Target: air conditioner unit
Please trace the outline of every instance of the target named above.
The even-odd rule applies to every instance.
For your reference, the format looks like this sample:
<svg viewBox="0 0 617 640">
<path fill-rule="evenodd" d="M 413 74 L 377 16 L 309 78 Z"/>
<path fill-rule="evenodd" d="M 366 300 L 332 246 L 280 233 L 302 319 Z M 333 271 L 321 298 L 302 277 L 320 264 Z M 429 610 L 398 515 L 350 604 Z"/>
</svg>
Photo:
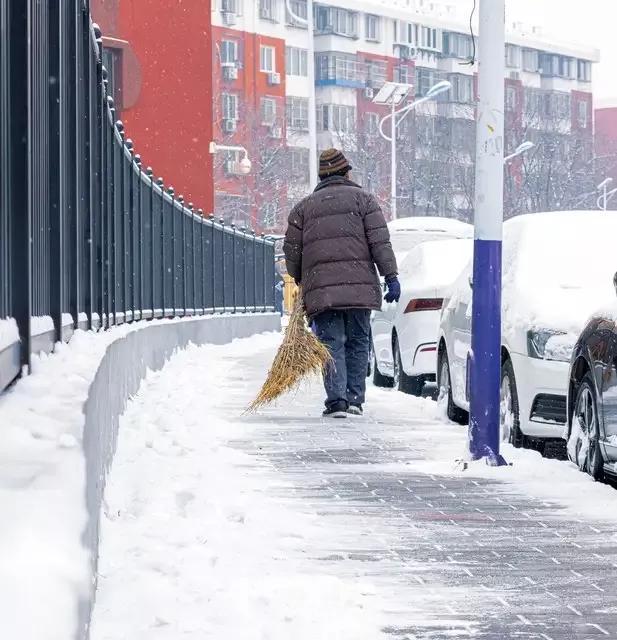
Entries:
<svg viewBox="0 0 617 640">
<path fill-rule="evenodd" d="M 277 139 L 278 139 L 282 138 L 283 132 L 281 127 L 277 125 L 272 125 L 270 129 L 270 137 Z"/>
<path fill-rule="evenodd" d="M 223 75 L 226 80 L 238 80 L 238 70 L 236 66 L 227 65 L 223 67 Z"/>
<path fill-rule="evenodd" d="M 367 99 L 372 100 L 374 97 L 374 89 L 370 87 L 366 87 L 364 90 L 364 97 Z"/>
<path fill-rule="evenodd" d="M 236 13 L 228 11 L 224 11 L 222 14 L 223 21 L 225 25 L 229 26 L 233 26 L 236 25 L 237 19 Z"/>
<path fill-rule="evenodd" d="M 232 133 L 236 131 L 237 129 L 237 123 L 235 119 L 230 119 L 228 118 L 223 120 L 223 124 L 222 128 L 225 133 Z"/>
<path fill-rule="evenodd" d="M 268 84 L 272 86 L 281 84 L 281 75 L 280 73 L 272 72 L 274 73 L 269 73 L 268 78 Z"/>
<path fill-rule="evenodd" d="M 415 60 L 418 56 L 418 52 L 417 48 L 411 45 L 403 44 L 397 44 L 399 58 L 402 60 Z"/>
</svg>

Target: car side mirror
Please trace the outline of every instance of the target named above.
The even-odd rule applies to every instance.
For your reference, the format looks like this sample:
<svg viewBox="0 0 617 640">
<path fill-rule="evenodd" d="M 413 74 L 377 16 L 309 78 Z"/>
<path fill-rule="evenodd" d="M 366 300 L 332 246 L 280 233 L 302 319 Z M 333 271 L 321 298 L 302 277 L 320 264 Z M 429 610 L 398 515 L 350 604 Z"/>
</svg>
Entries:
<svg viewBox="0 0 617 640">
<path fill-rule="evenodd" d="M 613 284 L 617 295 L 617 271 L 614 275 L 613 280 Z"/>
<path fill-rule="evenodd" d="M 468 279 L 468 284 L 471 290 L 472 289 L 473 291 L 473 280 L 471 276 Z M 617 274 L 616 275 L 617 277 Z"/>
</svg>

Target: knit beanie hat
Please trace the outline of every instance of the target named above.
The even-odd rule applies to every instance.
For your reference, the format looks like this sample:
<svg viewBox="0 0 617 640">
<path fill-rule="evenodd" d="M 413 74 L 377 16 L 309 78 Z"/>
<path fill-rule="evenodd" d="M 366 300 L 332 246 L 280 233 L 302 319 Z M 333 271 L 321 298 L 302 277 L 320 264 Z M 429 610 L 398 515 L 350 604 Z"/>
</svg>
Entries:
<svg viewBox="0 0 617 640">
<path fill-rule="evenodd" d="M 342 152 L 334 148 L 330 148 L 322 152 L 319 159 L 319 178 L 322 179 L 335 175 L 341 175 L 353 169 Z"/>
</svg>

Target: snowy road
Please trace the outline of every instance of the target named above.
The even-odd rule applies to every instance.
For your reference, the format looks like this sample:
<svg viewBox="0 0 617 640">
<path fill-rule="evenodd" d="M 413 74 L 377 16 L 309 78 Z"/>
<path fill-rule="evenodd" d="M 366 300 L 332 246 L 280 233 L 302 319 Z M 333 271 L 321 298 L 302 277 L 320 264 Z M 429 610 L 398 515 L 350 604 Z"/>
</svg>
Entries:
<svg viewBox="0 0 617 640">
<path fill-rule="evenodd" d="M 192 348 L 176 356 L 163 371 L 152 375 L 127 410 L 121 425 L 118 449 L 108 486 L 103 517 L 99 586 L 91 640 L 231 639 L 236 640 L 374 640 L 378 638 L 438 639 L 455 638 L 580 639 L 617 636 L 617 598 L 613 593 L 617 570 L 617 491 L 592 482 L 567 463 L 541 459 L 537 453 L 505 449 L 513 468 L 458 470 L 454 461 L 464 453 L 466 430 L 444 422 L 433 402 L 371 388 L 366 417 L 337 422 L 320 420 L 321 387 L 318 383 L 254 417 L 242 413 L 262 381 L 280 337 L 261 336 L 227 346 Z"/>
</svg>

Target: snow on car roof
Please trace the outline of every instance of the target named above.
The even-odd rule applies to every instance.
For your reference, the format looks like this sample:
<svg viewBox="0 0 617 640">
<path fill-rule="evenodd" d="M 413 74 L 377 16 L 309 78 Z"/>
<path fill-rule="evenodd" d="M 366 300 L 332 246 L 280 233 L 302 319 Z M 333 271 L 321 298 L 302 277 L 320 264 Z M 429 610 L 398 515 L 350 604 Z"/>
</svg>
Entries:
<svg viewBox="0 0 617 640">
<path fill-rule="evenodd" d="M 418 245 L 410 251 L 401 266 L 400 270 L 403 281 L 409 281 L 413 283 L 414 289 L 428 286 L 437 287 L 450 285 L 458 276 L 472 256 L 473 244 L 472 239 L 455 239 L 432 240 Z"/>
<path fill-rule="evenodd" d="M 388 227 L 391 233 L 419 231 L 428 232 L 453 232 L 464 233 L 466 238 L 473 236 L 473 228 L 470 224 L 451 218 L 432 216 L 413 216 L 394 220 L 388 223 Z"/>
<path fill-rule="evenodd" d="M 581 211 L 547 212 L 522 215 L 507 221 L 504 227 L 504 319 L 542 327 L 556 327 L 577 333 L 588 316 L 599 306 L 610 304 L 615 296 L 612 280 L 617 268 L 617 255 L 614 248 L 617 231 L 617 212 Z"/>
</svg>

